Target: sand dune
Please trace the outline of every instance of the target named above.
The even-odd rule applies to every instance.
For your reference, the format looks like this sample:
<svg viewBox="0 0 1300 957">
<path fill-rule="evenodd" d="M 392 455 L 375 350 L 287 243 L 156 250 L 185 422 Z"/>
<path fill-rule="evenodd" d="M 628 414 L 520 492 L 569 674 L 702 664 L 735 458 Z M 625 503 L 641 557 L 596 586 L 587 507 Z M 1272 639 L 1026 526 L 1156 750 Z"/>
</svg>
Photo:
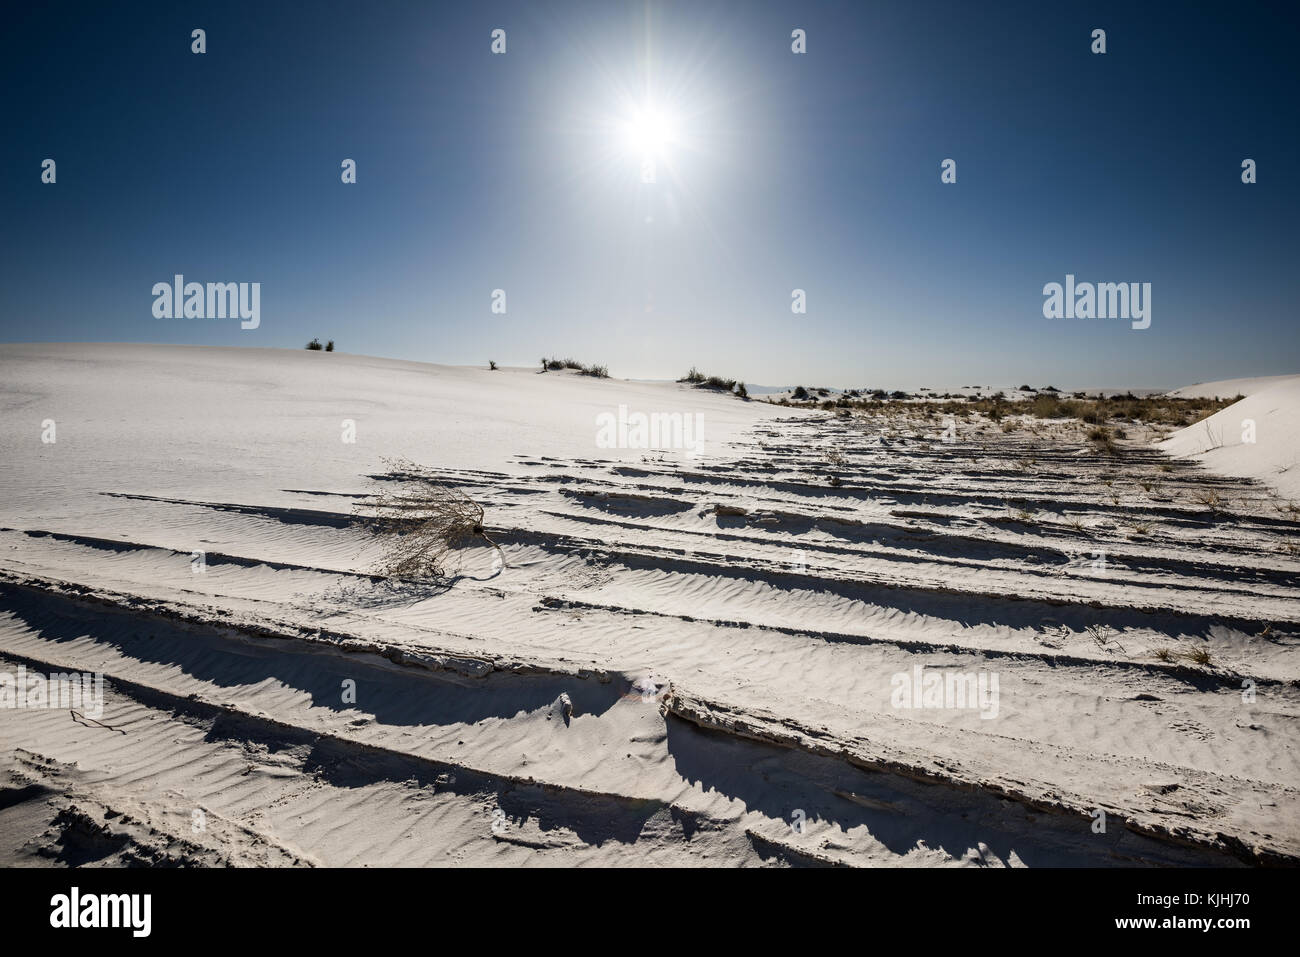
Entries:
<svg viewBox="0 0 1300 957">
<path fill-rule="evenodd" d="M 1223 380 L 1196 384 L 1182 387 L 1166 392 L 1168 396 L 1187 398 L 1234 398 L 1238 396 L 1250 396 L 1260 391 L 1296 378 L 1292 375 L 1283 375 Z"/>
<path fill-rule="evenodd" d="M 1300 375 L 1251 380 L 1234 380 L 1194 387 L 1193 395 L 1246 395 L 1243 399 L 1201 422 L 1180 431 L 1159 446 L 1170 455 L 1195 458 L 1210 469 L 1223 474 L 1256 479 L 1275 490 L 1286 500 L 1300 500 Z"/>
<path fill-rule="evenodd" d="M 945 444 L 933 423 L 781 408 L 670 384 L 641 384 L 530 370 L 484 371 L 313 352 L 61 344 L 0 349 L 0 671 L 100 671 L 107 677 L 99 726 L 57 709 L 14 710 L 1 723 L 0 860 L 9 863 L 190 863 L 218 865 L 834 865 L 969 866 L 1260 864 L 1300 860 L 1300 772 L 1293 736 L 1300 711 L 1300 560 L 1293 551 L 1298 524 L 1267 486 L 1164 454 L 1136 431 L 1115 461 L 1064 422 L 1010 431 L 975 423 Z M 453 583 L 392 582 L 373 575 L 379 548 L 352 508 L 399 455 L 433 468 L 482 504 L 507 566 L 487 547 L 469 549 Z M 597 418 L 628 411 L 704 417 L 699 449 L 603 448 Z M 917 670 L 997 679 L 997 698 L 981 707 L 897 707 L 899 690 Z M 1257 417 L 1260 433 L 1294 420 L 1295 383 L 1265 388 L 1208 420 Z M 57 442 L 41 442 L 45 419 L 55 421 Z M 1276 461 L 1249 474 L 1275 481 Z"/>
</svg>

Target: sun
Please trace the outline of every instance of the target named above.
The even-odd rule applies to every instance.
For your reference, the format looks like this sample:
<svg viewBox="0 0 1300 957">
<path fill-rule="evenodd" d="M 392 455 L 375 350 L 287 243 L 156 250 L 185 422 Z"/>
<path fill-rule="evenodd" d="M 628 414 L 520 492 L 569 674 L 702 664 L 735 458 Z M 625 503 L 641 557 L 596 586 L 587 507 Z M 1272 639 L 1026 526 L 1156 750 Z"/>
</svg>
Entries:
<svg viewBox="0 0 1300 957">
<path fill-rule="evenodd" d="M 676 140 L 678 135 L 678 125 L 675 117 L 665 110 L 651 106 L 634 109 L 624 122 L 622 133 L 625 147 L 630 151 L 643 157 L 661 157 Z"/>
</svg>

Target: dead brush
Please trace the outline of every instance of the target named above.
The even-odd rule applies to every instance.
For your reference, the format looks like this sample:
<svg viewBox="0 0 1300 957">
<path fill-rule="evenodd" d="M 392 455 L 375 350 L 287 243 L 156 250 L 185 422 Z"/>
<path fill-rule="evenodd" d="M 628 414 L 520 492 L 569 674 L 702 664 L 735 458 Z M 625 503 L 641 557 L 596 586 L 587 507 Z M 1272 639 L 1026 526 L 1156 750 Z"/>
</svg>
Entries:
<svg viewBox="0 0 1300 957">
<path fill-rule="evenodd" d="M 1112 643 L 1127 655 L 1127 652 L 1118 640 L 1118 636 L 1111 633 L 1111 629 L 1105 625 L 1088 625 L 1085 629 L 1088 635 L 1095 641 L 1099 648 L 1105 651 L 1109 651 L 1108 642 Z"/>
<path fill-rule="evenodd" d="M 479 541 L 496 549 L 503 567 L 508 567 L 504 551 L 485 531 L 483 507 L 459 490 L 444 483 L 435 471 L 403 460 L 385 460 L 389 476 L 400 481 L 400 486 L 371 496 L 357 505 L 366 524 L 384 540 L 385 550 L 379 562 L 380 573 L 393 578 L 442 578 L 459 565 L 460 552 Z"/>
<path fill-rule="evenodd" d="M 1216 491 L 1212 490 L 1195 495 L 1194 500 L 1198 503 L 1205 506 L 1212 511 L 1219 511 L 1226 507 L 1226 503 Z"/>
</svg>

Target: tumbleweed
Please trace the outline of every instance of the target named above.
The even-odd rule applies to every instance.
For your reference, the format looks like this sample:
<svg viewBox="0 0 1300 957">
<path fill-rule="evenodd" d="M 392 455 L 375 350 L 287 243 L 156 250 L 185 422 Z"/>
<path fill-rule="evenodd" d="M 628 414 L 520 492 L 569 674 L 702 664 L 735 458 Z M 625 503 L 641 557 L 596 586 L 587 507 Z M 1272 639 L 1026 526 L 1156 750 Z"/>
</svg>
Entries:
<svg viewBox="0 0 1300 957">
<path fill-rule="evenodd" d="M 385 539 L 385 552 L 380 561 L 381 573 L 394 578 L 444 577 L 453 565 L 459 566 L 459 552 L 479 540 L 496 549 L 503 567 L 507 566 L 503 549 L 485 532 L 483 507 L 457 488 L 450 485 L 434 470 L 402 460 L 385 460 L 388 472 L 382 481 L 399 483 L 397 488 L 384 490 L 358 503 L 358 509 L 372 529 Z"/>
</svg>

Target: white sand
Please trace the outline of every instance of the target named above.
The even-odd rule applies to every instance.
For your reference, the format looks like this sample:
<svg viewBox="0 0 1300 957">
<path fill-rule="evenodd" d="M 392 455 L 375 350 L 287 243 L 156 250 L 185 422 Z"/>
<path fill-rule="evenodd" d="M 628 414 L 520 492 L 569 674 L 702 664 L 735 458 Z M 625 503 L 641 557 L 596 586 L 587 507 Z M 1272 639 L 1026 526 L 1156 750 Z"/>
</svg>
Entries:
<svg viewBox="0 0 1300 957">
<path fill-rule="evenodd" d="M 1284 551 L 1297 529 L 1266 488 L 1165 458 L 1134 435 L 1119 462 L 1097 453 L 1068 425 L 1009 431 L 972 419 L 945 445 L 934 422 L 848 418 L 768 406 L 670 384 L 639 384 L 528 370 L 491 372 L 321 353 L 118 345 L 2 346 L 0 362 L 0 669 L 104 671 L 104 728 L 75 721 L 66 709 L 18 709 L 0 718 L 0 863 L 401 864 L 980 865 L 1246 863 L 1300 858 L 1300 764 L 1293 733 L 1300 710 L 1300 559 Z M 451 587 L 372 579 L 378 544 L 349 518 L 387 455 L 431 465 L 481 503 L 511 565 L 495 569 L 490 548 L 470 549 Z M 599 448 L 596 415 L 628 410 L 703 415 L 703 452 Z M 893 677 L 917 666 L 999 678 L 996 717 L 968 708 L 895 708 Z M 355 420 L 356 444 L 341 442 L 341 420 Z M 57 423 L 57 443 L 40 442 L 45 419 Z M 1275 421 L 1259 407 L 1260 436 Z"/>
<path fill-rule="evenodd" d="M 1300 375 L 1250 380 L 1233 380 L 1193 387 L 1190 396 L 1247 396 L 1203 421 L 1180 431 L 1159 446 L 1173 456 L 1194 458 L 1209 469 L 1222 474 L 1256 479 L 1274 490 L 1285 500 L 1300 501 Z M 1184 395 L 1188 390 L 1176 390 L 1173 395 Z"/>
<path fill-rule="evenodd" d="M 1172 397 L 1191 398 L 1218 398 L 1229 399 L 1241 396 L 1250 396 L 1264 389 L 1295 379 L 1294 375 L 1274 376 L 1231 379 L 1190 385 L 1171 390 L 1165 394 Z"/>
</svg>

